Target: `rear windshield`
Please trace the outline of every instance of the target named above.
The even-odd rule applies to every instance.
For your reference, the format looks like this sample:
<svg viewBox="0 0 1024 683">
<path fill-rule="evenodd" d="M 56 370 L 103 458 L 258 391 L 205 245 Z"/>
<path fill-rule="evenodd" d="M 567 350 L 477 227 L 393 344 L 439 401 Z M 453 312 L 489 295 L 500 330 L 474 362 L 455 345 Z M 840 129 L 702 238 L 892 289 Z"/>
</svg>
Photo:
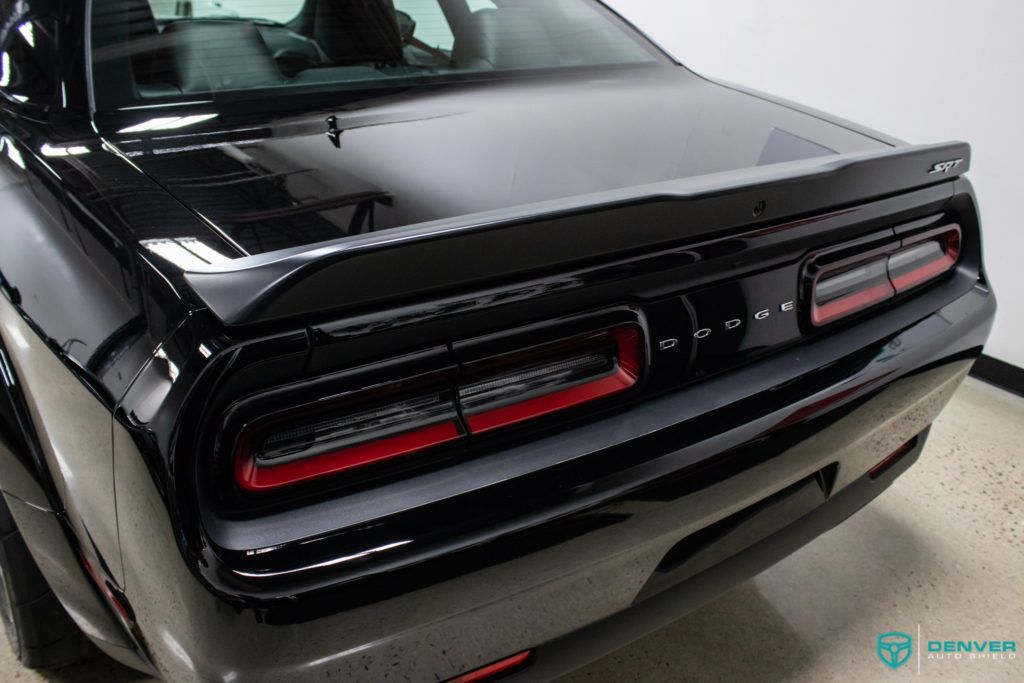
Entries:
<svg viewBox="0 0 1024 683">
<path fill-rule="evenodd" d="M 227 101 L 251 98 L 266 91 L 312 92 L 415 85 L 421 83 L 505 73 L 657 63 L 662 57 L 599 3 L 589 0 L 92 0 L 92 48 L 94 93 L 98 110 L 185 100 Z"/>
</svg>

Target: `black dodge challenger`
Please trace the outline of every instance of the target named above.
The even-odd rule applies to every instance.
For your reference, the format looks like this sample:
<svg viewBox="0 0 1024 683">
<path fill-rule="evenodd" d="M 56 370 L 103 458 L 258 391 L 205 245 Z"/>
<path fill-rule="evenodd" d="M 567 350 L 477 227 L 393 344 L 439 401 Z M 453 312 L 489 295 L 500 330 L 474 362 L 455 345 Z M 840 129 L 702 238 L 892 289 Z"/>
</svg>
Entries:
<svg viewBox="0 0 1024 683">
<path fill-rule="evenodd" d="M 28 667 L 61 667 L 95 647 L 131 667 L 172 680 L 549 680 L 668 623 L 777 561 L 867 504 L 917 459 L 933 422 L 983 349 L 996 308 L 982 266 L 979 224 L 965 143 L 912 146 L 846 121 L 691 73 L 595 0 L 0 0 L 0 512 L 3 621 L 17 655 Z"/>
</svg>

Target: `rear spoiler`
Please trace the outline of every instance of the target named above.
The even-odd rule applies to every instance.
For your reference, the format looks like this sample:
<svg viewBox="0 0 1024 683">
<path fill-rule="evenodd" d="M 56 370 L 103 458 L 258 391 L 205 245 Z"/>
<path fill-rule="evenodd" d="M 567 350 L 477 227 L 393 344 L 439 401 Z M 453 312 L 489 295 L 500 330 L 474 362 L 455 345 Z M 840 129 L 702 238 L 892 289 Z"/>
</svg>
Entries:
<svg viewBox="0 0 1024 683">
<path fill-rule="evenodd" d="M 685 242 L 741 228 L 809 215 L 944 182 L 968 171 L 971 147 L 961 141 L 816 158 L 664 182 L 442 220 L 242 258 L 187 271 L 184 277 L 196 296 L 226 325 L 235 326 L 314 314 L 351 312 L 419 296 L 457 290 Z"/>
</svg>

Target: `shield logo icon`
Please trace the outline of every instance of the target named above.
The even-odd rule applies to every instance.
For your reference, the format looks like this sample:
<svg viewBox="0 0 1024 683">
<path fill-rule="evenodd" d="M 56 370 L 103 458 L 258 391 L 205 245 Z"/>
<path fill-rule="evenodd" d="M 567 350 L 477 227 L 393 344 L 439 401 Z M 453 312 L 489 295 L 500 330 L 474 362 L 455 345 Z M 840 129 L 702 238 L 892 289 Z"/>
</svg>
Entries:
<svg viewBox="0 0 1024 683">
<path fill-rule="evenodd" d="M 882 662 L 892 669 L 897 669 L 909 660 L 912 652 L 912 637 L 908 634 L 901 632 L 886 632 L 878 635 L 876 643 L 877 653 Z"/>
</svg>

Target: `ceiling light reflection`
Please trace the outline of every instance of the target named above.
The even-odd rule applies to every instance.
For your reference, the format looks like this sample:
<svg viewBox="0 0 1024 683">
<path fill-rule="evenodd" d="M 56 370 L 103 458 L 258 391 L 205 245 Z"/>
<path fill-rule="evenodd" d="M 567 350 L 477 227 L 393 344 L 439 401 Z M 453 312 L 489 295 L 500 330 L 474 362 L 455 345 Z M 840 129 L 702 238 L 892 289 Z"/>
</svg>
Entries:
<svg viewBox="0 0 1024 683">
<path fill-rule="evenodd" d="M 42 145 L 40 151 L 44 156 L 51 157 L 58 157 L 77 156 L 89 153 L 90 151 L 88 147 L 82 146 L 54 147 L 47 143 Z"/>
<path fill-rule="evenodd" d="M 169 130 L 178 129 L 215 118 L 219 115 L 217 113 L 185 116 L 169 117 L 157 117 L 129 127 L 119 130 L 118 133 L 135 133 L 152 131 Z"/>
<path fill-rule="evenodd" d="M 232 259 L 216 251 L 207 245 L 195 238 L 181 238 L 176 242 L 203 260 L 208 264 L 219 264 L 226 263 Z"/>
<path fill-rule="evenodd" d="M 207 265 L 228 262 L 230 258 L 218 252 L 194 237 L 173 239 L 154 239 L 141 241 L 142 245 L 148 250 L 184 270 L 189 270 Z"/>
<path fill-rule="evenodd" d="M 34 48 L 35 46 L 33 24 L 30 22 L 24 22 L 18 28 L 19 32 L 30 46 Z"/>
<path fill-rule="evenodd" d="M 7 157 L 14 163 L 22 169 L 26 169 L 26 165 L 23 157 L 20 151 L 15 146 L 11 139 L 4 135 L 0 140 L 0 148 L 6 149 Z"/>
</svg>

